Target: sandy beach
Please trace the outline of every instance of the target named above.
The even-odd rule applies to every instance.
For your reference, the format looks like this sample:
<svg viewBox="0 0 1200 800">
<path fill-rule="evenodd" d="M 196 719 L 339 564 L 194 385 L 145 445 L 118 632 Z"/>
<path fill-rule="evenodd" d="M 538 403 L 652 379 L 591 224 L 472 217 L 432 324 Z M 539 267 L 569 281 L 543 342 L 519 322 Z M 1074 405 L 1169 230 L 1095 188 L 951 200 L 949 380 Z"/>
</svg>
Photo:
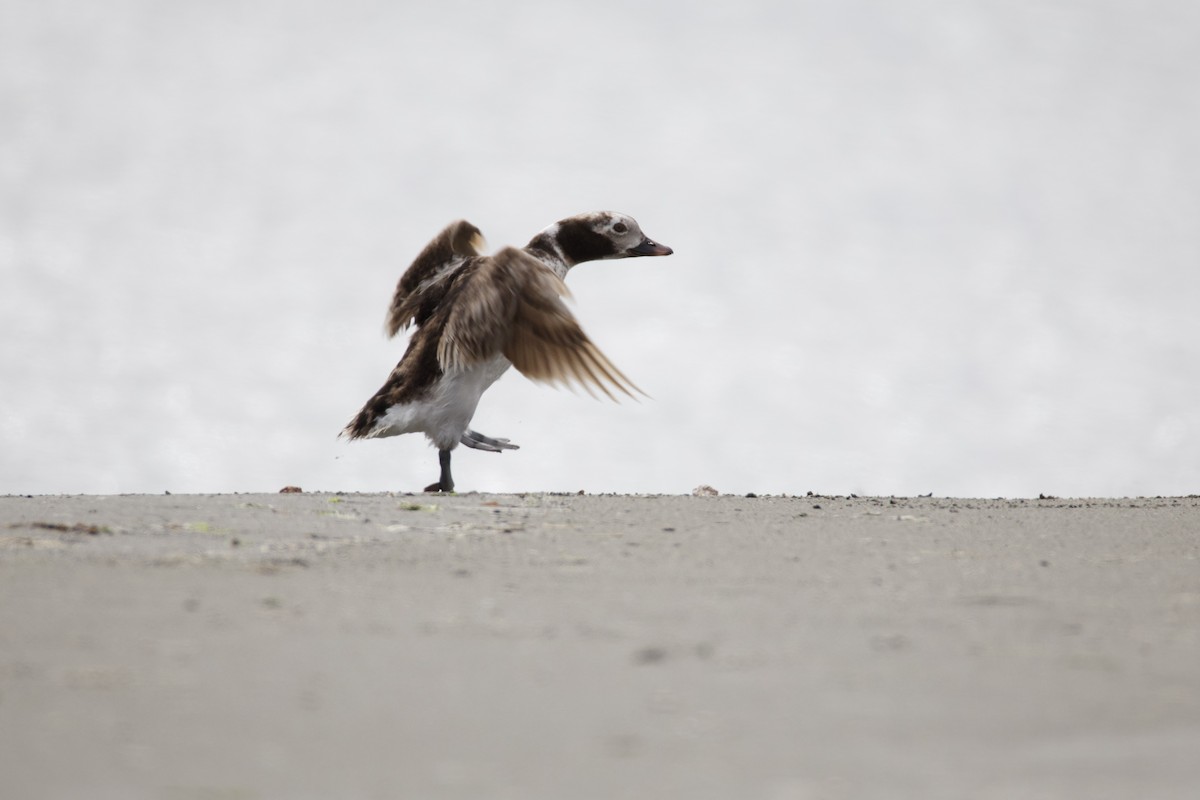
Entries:
<svg viewBox="0 0 1200 800">
<path fill-rule="evenodd" d="M 299 494 L 0 497 L 0 796 L 7 798 L 162 798 L 173 800 L 279 798 L 1193 798 L 1200 782 L 1200 498 L 991 500 L 829 497 Z"/>
</svg>

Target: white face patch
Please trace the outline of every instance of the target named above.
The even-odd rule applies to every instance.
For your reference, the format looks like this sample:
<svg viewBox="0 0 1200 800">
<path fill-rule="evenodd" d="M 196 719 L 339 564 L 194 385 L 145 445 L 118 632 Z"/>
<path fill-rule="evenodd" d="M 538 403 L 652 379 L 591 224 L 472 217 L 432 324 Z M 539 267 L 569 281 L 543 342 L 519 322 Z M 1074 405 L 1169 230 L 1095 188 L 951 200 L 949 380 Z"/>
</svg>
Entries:
<svg viewBox="0 0 1200 800">
<path fill-rule="evenodd" d="M 618 253 L 623 253 L 638 245 L 643 241 L 644 237 L 637 222 L 630 216 L 616 212 L 602 212 L 597 214 L 593 229 L 613 242 Z"/>
</svg>

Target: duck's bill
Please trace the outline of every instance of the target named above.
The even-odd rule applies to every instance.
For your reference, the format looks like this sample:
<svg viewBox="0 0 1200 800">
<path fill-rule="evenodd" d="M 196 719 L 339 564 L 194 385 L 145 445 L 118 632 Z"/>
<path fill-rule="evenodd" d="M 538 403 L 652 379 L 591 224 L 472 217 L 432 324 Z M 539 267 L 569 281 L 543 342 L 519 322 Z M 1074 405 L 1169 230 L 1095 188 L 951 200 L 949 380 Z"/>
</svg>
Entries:
<svg viewBox="0 0 1200 800">
<path fill-rule="evenodd" d="M 649 239 L 644 239 L 640 244 L 632 248 L 628 251 L 630 255 L 639 256 L 664 256 L 672 254 L 673 250 L 669 247 L 657 243 Z"/>
</svg>

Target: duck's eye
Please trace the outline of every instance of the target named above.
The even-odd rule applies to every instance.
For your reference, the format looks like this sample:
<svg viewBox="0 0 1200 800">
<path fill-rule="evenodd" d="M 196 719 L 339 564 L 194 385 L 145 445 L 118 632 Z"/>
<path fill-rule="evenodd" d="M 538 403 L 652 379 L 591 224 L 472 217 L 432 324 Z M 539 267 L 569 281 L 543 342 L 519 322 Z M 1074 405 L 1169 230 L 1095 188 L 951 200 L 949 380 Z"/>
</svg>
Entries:
<svg viewBox="0 0 1200 800">
<path fill-rule="evenodd" d="M 613 231 L 619 234 L 625 233 L 628 229 L 626 225 L 621 222 L 616 222 L 613 227 Z"/>
</svg>

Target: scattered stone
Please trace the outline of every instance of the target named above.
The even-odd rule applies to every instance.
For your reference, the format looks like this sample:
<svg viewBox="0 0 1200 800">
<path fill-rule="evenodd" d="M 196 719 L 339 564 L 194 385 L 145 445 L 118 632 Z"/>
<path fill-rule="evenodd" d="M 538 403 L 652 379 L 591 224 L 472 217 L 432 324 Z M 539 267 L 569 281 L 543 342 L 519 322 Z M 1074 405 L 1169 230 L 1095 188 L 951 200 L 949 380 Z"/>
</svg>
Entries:
<svg viewBox="0 0 1200 800">
<path fill-rule="evenodd" d="M 701 485 L 692 490 L 692 496 L 718 496 L 720 492 L 710 485 Z"/>
<path fill-rule="evenodd" d="M 424 504 L 413 502 L 406 502 L 398 505 L 397 508 L 404 511 L 423 511 L 434 512 L 438 511 L 439 506 L 435 504 Z"/>
</svg>

